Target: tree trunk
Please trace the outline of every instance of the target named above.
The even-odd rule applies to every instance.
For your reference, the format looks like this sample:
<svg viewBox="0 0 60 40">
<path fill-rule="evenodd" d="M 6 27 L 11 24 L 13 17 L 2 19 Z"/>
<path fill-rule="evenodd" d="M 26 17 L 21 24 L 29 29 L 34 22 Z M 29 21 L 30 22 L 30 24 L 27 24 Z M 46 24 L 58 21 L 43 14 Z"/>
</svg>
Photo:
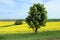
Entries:
<svg viewBox="0 0 60 40">
<path fill-rule="evenodd" d="M 38 29 L 38 28 L 36 26 L 35 31 L 36 34 Z"/>
</svg>

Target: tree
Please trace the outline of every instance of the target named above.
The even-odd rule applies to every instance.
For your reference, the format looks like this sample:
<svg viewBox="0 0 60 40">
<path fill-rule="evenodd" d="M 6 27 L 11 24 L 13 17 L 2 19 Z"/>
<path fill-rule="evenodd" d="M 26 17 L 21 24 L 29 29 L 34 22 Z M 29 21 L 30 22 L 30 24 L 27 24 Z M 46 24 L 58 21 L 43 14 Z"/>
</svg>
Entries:
<svg viewBox="0 0 60 40">
<path fill-rule="evenodd" d="M 44 4 L 37 3 L 39 4 L 32 4 L 34 5 L 30 7 L 30 9 L 28 13 L 29 14 L 27 18 L 26 17 L 26 21 L 30 27 L 31 28 L 35 30 L 35 33 L 37 33 L 38 28 L 43 27 L 41 26 L 45 26 L 47 19 L 47 12 L 45 6 L 44 8 Z"/>
<path fill-rule="evenodd" d="M 20 19 L 19 19 L 15 21 L 15 25 L 21 25 L 22 24 L 22 20 Z"/>
</svg>

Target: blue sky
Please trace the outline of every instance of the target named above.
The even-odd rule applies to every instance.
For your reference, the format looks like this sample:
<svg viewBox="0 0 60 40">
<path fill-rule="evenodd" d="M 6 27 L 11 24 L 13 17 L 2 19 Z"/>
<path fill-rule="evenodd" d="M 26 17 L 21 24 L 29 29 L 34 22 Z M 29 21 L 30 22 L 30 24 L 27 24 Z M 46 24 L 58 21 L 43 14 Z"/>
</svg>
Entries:
<svg viewBox="0 0 60 40">
<path fill-rule="evenodd" d="M 56 19 L 60 19 L 60 0 L 0 0 L 0 19 L 25 19 L 26 18 L 28 14 L 29 8 L 31 6 L 35 3 L 43 3 L 45 5 L 46 9 L 48 12 L 48 19 L 54 19 L 52 18 Z"/>
</svg>

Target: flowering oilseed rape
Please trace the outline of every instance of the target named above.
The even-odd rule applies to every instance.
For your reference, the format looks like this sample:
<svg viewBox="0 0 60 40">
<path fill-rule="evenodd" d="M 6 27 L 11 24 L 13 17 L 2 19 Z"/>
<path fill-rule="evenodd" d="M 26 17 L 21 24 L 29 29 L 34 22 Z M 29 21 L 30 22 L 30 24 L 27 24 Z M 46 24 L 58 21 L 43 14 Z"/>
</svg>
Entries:
<svg viewBox="0 0 60 40">
<path fill-rule="evenodd" d="M 3 21 L 1 22 L 0 23 L 0 34 L 9 34 L 22 33 L 30 33 L 34 31 L 31 29 L 29 29 L 29 27 L 25 21 L 22 25 L 12 25 L 13 24 L 15 23 L 13 22 L 7 22 Z M 37 31 L 41 32 L 46 31 L 51 31 L 60 30 L 60 22 L 47 22 L 45 27 L 38 28 L 40 29 Z M 6 25 L 10 25 L 12 26 L 8 26 Z"/>
</svg>

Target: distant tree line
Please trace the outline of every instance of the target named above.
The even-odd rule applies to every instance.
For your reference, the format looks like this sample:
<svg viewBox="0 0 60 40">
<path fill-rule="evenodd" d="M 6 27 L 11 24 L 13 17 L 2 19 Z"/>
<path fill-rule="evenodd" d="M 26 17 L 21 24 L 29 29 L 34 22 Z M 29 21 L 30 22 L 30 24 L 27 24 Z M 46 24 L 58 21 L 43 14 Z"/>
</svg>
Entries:
<svg viewBox="0 0 60 40">
<path fill-rule="evenodd" d="M 60 21 L 60 19 L 48 19 L 47 22 L 55 22 Z"/>
<path fill-rule="evenodd" d="M 0 21 L 16 21 L 18 19 L 0 19 Z M 56 21 L 54 22 L 60 21 L 60 19 L 48 19 L 47 22 L 53 22 Z M 20 19 L 23 21 L 25 21 L 25 19 Z"/>
<path fill-rule="evenodd" d="M 17 19 L 0 19 L 0 21 L 15 21 L 19 19 Z M 25 21 L 25 19 L 20 19 L 23 21 Z"/>
</svg>

